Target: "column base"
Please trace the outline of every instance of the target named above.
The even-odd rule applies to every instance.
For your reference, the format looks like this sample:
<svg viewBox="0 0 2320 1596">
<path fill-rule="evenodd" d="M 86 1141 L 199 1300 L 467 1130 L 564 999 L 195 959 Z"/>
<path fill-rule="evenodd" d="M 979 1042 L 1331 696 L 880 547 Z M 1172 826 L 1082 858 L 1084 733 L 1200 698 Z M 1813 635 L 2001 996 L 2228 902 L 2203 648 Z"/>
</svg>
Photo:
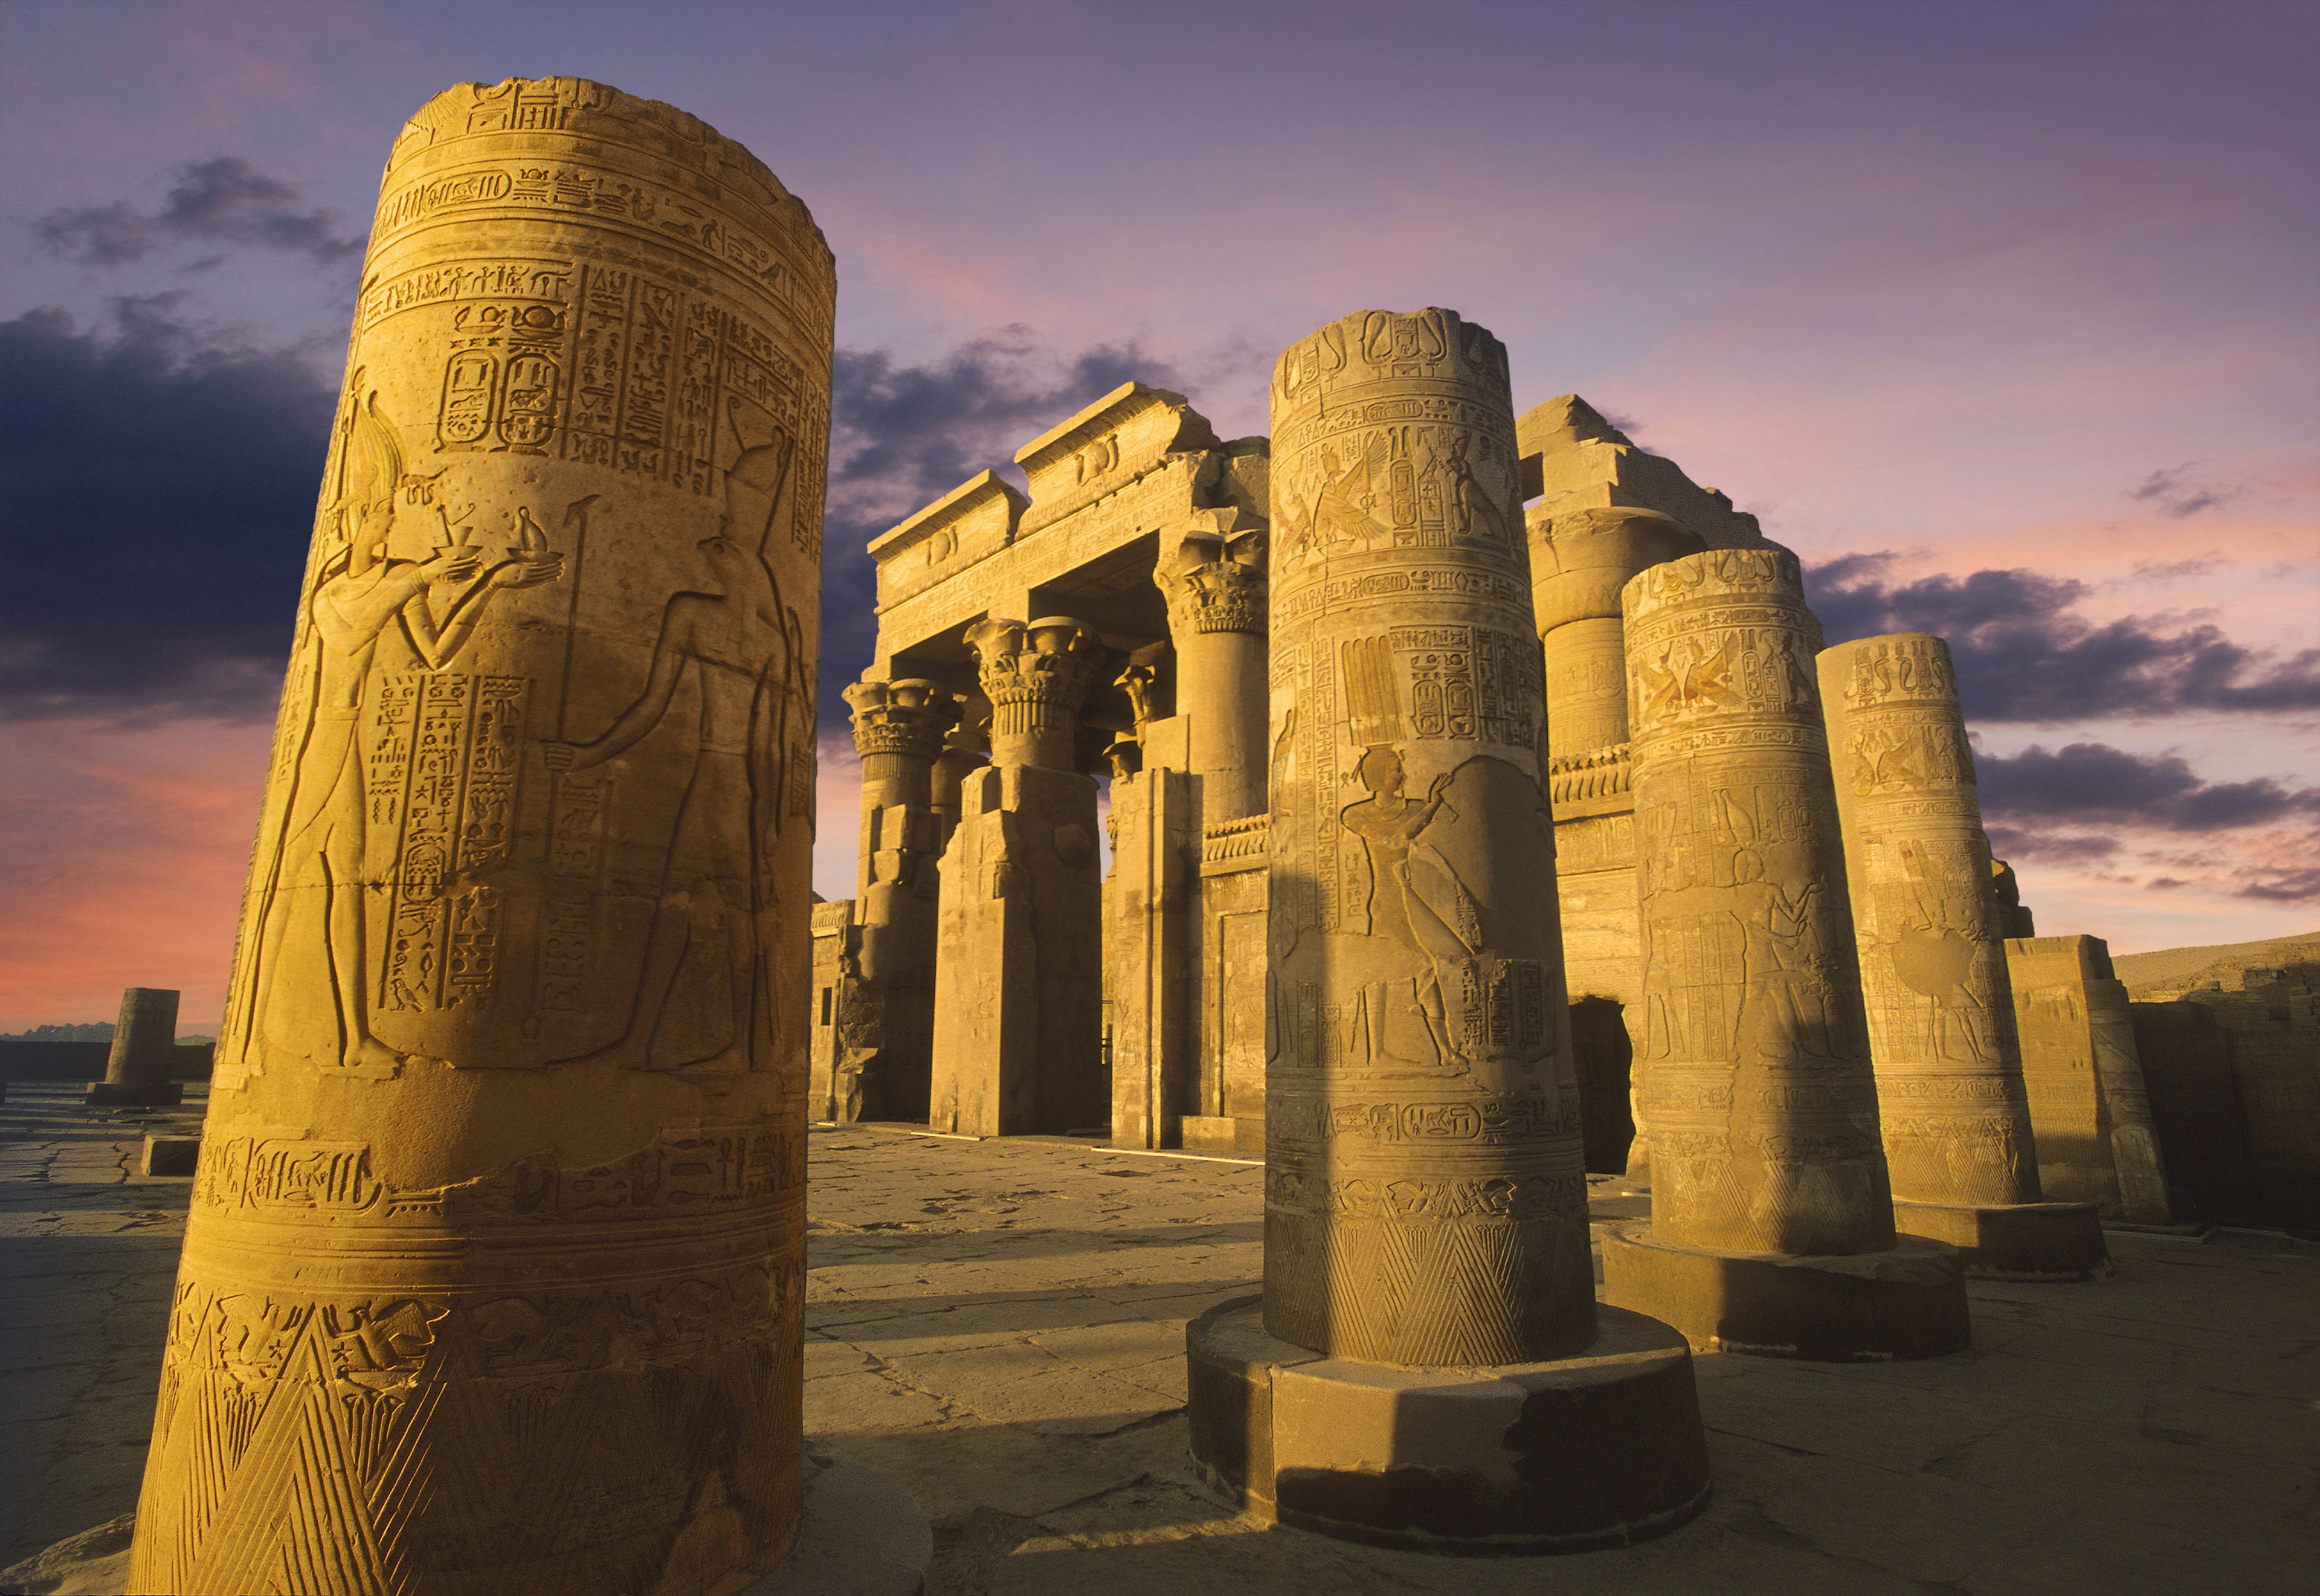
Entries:
<svg viewBox="0 0 2320 1596">
<path fill-rule="evenodd" d="M 1702 1511 L 1710 1498 L 1708 1466 L 1688 1346 L 1668 1327 L 1617 1308 L 1600 1308 L 1598 1338 L 1584 1353 L 1563 1360 L 1482 1368 L 1422 1368 L 1329 1358 L 1267 1335 L 1259 1296 L 1211 1308 L 1186 1328 L 1191 1449 L 1201 1474 L 1253 1516 L 1370 1545 L 1465 1555 L 1536 1555 L 1622 1546 L 1667 1534 Z"/>
<path fill-rule="evenodd" d="M 1964 1274 L 1971 1278 L 2027 1281 L 2076 1282 L 2108 1277 L 2110 1265 L 2097 1205 L 2089 1202 L 2046 1202 L 1999 1205 L 1951 1204 L 1894 1200 L 1896 1228 L 1904 1234 L 1949 1244 L 1957 1249 Z"/>
<path fill-rule="evenodd" d="M 1262 1157 L 1264 1151 L 1264 1122 L 1262 1117 L 1200 1116 L 1185 1115 L 1182 1120 L 1182 1143 L 1184 1150 L 1222 1154 L 1246 1154 Z"/>
<path fill-rule="evenodd" d="M 1965 1349 L 1970 1341 L 1970 1318 L 1958 1253 L 1951 1245 L 1904 1235 L 1890 1251 L 1836 1256 L 1743 1253 L 1668 1243 L 1654 1238 L 1648 1220 L 1600 1229 L 1605 1300 L 1672 1325 L 1700 1349 L 1835 1362 L 1929 1358 Z"/>
<path fill-rule="evenodd" d="M 183 1100 L 182 1084 L 172 1082 L 143 1084 L 99 1082 L 88 1084 L 85 1101 L 88 1105 L 151 1107 L 180 1105 Z"/>
</svg>

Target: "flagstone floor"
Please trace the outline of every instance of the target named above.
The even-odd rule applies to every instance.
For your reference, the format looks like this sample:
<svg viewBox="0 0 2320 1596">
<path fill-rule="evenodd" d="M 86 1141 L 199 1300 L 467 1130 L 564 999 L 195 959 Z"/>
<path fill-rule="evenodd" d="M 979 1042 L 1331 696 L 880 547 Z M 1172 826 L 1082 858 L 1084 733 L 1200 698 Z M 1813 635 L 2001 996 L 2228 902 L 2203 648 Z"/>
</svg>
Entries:
<svg viewBox="0 0 2320 1596">
<path fill-rule="evenodd" d="M 936 1524 L 935 1589 L 950 1596 L 1241 1592 L 1767 1592 L 1767 1596 L 2261 1591 L 2320 1589 L 2320 1247 L 2276 1238 L 2215 1232 L 2202 1241 L 2114 1232 L 2115 1277 L 2081 1286 L 1975 1285 L 1972 1350 L 1926 1363 L 1840 1367 L 1715 1356 L 1696 1361 L 1717 1493 L 1704 1517 L 1663 1540 L 1625 1550 L 1537 1560 L 1464 1560 L 1376 1550 L 1242 1521 L 1195 1481 L 1184 1456 L 1183 1324 L 1208 1306 L 1255 1290 L 1261 1265 L 1261 1171 L 1248 1163 L 1128 1154 L 1056 1139 L 966 1142 L 878 1127 L 811 1133 L 805 1405 L 810 1449 L 882 1469 L 909 1489 Z M 0 1114 L 0 1566 L 133 1508 L 188 1182 L 131 1175 L 141 1120 L 191 1122 L 199 1102 L 167 1116 L 86 1111 L 73 1088 L 15 1085 Z M 1646 1201 L 1599 1183 L 1598 1219 L 1639 1215 Z"/>
</svg>

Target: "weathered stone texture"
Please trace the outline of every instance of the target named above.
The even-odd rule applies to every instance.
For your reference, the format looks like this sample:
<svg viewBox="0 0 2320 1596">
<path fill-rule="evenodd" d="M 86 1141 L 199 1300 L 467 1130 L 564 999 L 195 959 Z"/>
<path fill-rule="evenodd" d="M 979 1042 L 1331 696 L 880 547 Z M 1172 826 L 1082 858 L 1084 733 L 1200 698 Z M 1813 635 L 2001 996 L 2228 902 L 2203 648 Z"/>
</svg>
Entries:
<svg viewBox="0 0 2320 1596">
<path fill-rule="evenodd" d="M 2112 975 L 2107 944 L 2093 936 L 2008 939 L 2006 947 L 2026 1092 L 2044 1194 L 2054 1200 L 2094 1202 L 2107 1215 L 2143 1223 L 2166 1223 L 2170 1217 L 2164 1158 L 2154 1129 L 2125 988 Z"/>
<path fill-rule="evenodd" d="M 1861 639 L 1823 651 L 1817 667 L 1844 835 L 1846 867 L 1887 1156 L 1896 1198 L 1928 1202 L 2006 1204 L 2038 1202 L 2040 1192 L 1987 839 L 1981 828 L 1971 756 L 1946 645 L 1926 633 L 1907 633 Z"/>
<path fill-rule="evenodd" d="M 1777 547 L 1693 555 L 1645 570 L 1626 588 L 1645 1018 L 1638 1053 L 1653 1144 L 1654 1235 L 1663 1241 L 1746 1252 L 1853 1255 L 1892 1247 L 1894 1234 L 1825 733 L 1809 663 L 1821 639 L 1802 599 L 1796 558 Z"/>
<path fill-rule="evenodd" d="M 680 111 L 575 78 L 460 86 L 422 107 L 394 145 L 363 277 L 228 1003 L 140 1510 L 131 1589 L 176 1591 L 724 1591 L 780 1558 L 798 1502 L 800 1296 L 815 658 L 833 282 L 830 254 L 803 207 L 748 152 Z"/>
<path fill-rule="evenodd" d="M 1563 1356 L 1592 1336 L 1579 1140 L 1555 910 L 1551 821 L 1538 777 L 1543 684 L 1525 565 L 1504 349 L 1489 333 L 1444 311 L 1361 313 L 1329 324 L 1283 354 L 1274 374 L 1270 962 L 1265 1328 L 1280 1339 L 1340 1356 L 1405 1363 L 1509 1364 Z"/>
<path fill-rule="evenodd" d="M 86 1100 L 94 1105 L 165 1106 L 182 1102 L 182 1086 L 171 1081 L 179 994 L 175 989 L 125 988 L 103 1079 L 88 1085 Z"/>
</svg>

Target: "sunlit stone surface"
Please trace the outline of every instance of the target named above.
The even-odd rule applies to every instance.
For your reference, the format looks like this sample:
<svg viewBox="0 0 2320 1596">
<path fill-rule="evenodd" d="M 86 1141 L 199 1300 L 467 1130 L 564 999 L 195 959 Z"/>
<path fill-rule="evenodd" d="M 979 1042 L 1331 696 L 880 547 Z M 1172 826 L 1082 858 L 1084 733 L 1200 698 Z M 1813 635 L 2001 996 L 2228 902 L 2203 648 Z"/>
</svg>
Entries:
<svg viewBox="0 0 2320 1596">
<path fill-rule="evenodd" d="M 803 1092 L 820 516 L 834 279 L 830 255 L 807 212 L 748 151 L 679 110 L 574 78 L 457 86 L 417 113 L 389 155 L 322 489 L 178 1283 L 134 1553 L 137 1591 L 724 1592 L 783 1555 L 798 1512 Z"/>
</svg>

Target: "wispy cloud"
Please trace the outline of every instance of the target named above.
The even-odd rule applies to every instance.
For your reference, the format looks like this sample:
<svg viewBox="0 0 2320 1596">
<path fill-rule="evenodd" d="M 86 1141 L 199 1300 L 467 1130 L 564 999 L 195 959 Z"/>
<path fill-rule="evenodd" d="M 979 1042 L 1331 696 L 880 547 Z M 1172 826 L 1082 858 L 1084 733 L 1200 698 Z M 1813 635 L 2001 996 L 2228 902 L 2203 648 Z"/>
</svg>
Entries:
<svg viewBox="0 0 2320 1596">
<path fill-rule="evenodd" d="M 2243 485 L 2216 484 L 2190 477 L 2193 461 L 2153 471 L 2136 485 L 2125 491 L 2125 496 L 2131 500 L 2149 503 L 2171 517 L 2182 520 L 2243 496 L 2247 490 Z"/>
<path fill-rule="evenodd" d="M 36 223 L 37 232 L 51 252 L 83 264 L 105 268 L 138 261 L 171 244 L 186 242 L 265 249 L 304 257 L 321 265 L 334 265 L 360 254 L 366 243 L 362 233 L 342 231 L 342 217 L 329 208 L 302 208 L 299 189 L 238 156 L 222 155 L 176 168 L 173 185 L 159 210 L 147 212 L 120 199 L 97 206 L 59 208 Z M 196 268 L 216 266 L 222 258 L 213 256 L 193 263 Z"/>
</svg>

